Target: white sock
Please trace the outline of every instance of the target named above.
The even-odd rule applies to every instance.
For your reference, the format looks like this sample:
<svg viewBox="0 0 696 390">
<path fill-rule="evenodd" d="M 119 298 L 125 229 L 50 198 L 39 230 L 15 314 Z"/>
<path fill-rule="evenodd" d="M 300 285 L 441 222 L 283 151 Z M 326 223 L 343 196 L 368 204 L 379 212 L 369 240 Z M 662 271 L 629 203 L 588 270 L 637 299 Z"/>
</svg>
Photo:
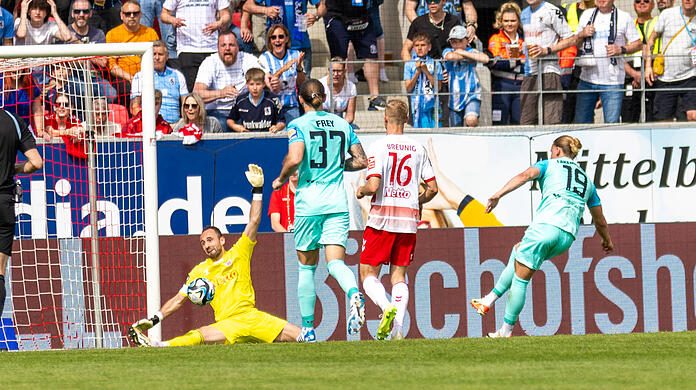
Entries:
<svg viewBox="0 0 696 390">
<path fill-rule="evenodd" d="M 386 292 L 384 286 L 375 276 L 369 276 L 364 279 L 363 284 L 363 289 L 370 299 L 384 312 L 390 304 L 390 303 L 386 296 Z"/>
<path fill-rule="evenodd" d="M 499 296 L 492 291 L 486 295 L 486 296 L 481 299 L 481 303 L 484 305 L 489 307 L 493 305 L 499 297 L 497 297 Z"/>
<path fill-rule="evenodd" d="M 514 325 L 511 325 L 506 322 L 503 322 L 503 325 L 500 330 L 501 335 L 506 337 L 511 335 L 512 331 L 513 331 Z"/>
<path fill-rule="evenodd" d="M 407 310 L 409 295 L 408 285 L 404 282 L 400 282 L 392 286 L 392 304 L 397 308 L 397 312 L 394 319 L 394 326 L 402 327 L 403 320 Z"/>
<path fill-rule="evenodd" d="M 155 347 L 168 347 L 170 346 L 168 342 L 165 341 L 151 340 L 152 346 Z"/>
</svg>

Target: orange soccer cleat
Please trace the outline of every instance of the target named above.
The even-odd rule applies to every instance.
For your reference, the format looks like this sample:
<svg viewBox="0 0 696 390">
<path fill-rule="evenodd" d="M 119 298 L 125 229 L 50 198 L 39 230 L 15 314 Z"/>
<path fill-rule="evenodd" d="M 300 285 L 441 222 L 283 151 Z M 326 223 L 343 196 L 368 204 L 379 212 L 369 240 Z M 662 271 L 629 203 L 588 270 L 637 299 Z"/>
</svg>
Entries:
<svg viewBox="0 0 696 390">
<path fill-rule="evenodd" d="M 481 299 L 472 299 L 471 302 L 472 307 L 482 316 L 486 314 L 489 310 L 489 306 L 484 305 L 481 301 Z"/>
</svg>

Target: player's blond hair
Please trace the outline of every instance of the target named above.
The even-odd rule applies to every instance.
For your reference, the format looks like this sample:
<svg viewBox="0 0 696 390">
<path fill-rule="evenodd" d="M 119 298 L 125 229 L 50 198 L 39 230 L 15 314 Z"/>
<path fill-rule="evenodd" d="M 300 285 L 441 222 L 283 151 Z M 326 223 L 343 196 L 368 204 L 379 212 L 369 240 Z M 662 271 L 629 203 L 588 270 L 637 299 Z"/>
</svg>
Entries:
<svg viewBox="0 0 696 390">
<path fill-rule="evenodd" d="M 579 151 L 581 150 L 582 146 L 581 142 L 576 138 L 572 137 L 568 135 L 563 135 L 554 140 L 553 145 L 558 147 L 562 149 L 564 155 L 574 159 Z"/>
<path fill-rule="evenodd" d="M 389 122 L 397 125 L 401 125 L 407 122 L 408 118 L 408 107 L 406 103 L 400 100 L 392 99 L 387 102 L 385 110 L 385 116 Z"/>
</svg>

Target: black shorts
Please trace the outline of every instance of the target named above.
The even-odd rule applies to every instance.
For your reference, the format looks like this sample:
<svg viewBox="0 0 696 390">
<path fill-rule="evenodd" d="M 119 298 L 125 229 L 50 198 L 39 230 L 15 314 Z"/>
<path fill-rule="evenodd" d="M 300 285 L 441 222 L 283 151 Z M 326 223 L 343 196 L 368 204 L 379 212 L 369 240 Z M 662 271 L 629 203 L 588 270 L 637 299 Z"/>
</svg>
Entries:
<svg viewBox="0 0 696 390">
<path fill-rule="evenodd" d="M 339 18 L 334 17 L 325 19 L 326 35 L 330 51 L 330 57 L 336 57 L 347 58 L 348 44 L 352 42 L 358 59 L 373 59 L 377 58 L 376 36 L 374 25 L 370 22 L 365 29 L 356 31 L 347 31 L 342 21 Z"/>
<path fill-rule="evenodd" d="M 14 196 L 9 194 L 0 194 L 0 253 L 10 256 L 12 252 L 12 246 L 14 237 L 15 225 L 15 221 Z"/>
<path fill-rule="evenodd" d="M 682 97 L 682 107 L 687 111 L 696 110 L 696 90 L 688 91 L 659 91 L 655 92 L 655 98 L 653 104 L 654 120 L 658 121 L 673 118 L 676 116 L 679 97 Z M 696 88 L 696 76 L 685 80 L 673 82 L 664 82 L 657 80 L 654 84 L 654 88 Z"/>
</svg>

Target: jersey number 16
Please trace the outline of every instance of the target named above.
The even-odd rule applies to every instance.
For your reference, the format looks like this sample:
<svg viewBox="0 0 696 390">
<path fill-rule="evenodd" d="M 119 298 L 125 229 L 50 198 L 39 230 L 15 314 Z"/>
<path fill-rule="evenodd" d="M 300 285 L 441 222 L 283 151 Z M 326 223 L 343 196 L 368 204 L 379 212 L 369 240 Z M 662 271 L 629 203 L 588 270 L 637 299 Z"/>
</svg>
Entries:
<svg viewBox="0 0 696 390">
<path fill-rule="evenodd" d="M 411 166 L 405 165 L 406 161 L 412 157 L 411 154 L 408 154 L 403 157 L 398 164 L 398 170 L 397 167 L 397 153 L 391 152 L 390 151 L 389 156 L 392 159 L 391 164 L 391 168 L 389 181 L 390 185 L 394 185 L 395 177 L 397 182 L 400 186 L 406 186 L 410 183 L 412 176 L 412 171 Z M 406 171 L 406 177 L 403 181 L 401 180 L 402 174 L 402 169 Z"/>
</svg>

